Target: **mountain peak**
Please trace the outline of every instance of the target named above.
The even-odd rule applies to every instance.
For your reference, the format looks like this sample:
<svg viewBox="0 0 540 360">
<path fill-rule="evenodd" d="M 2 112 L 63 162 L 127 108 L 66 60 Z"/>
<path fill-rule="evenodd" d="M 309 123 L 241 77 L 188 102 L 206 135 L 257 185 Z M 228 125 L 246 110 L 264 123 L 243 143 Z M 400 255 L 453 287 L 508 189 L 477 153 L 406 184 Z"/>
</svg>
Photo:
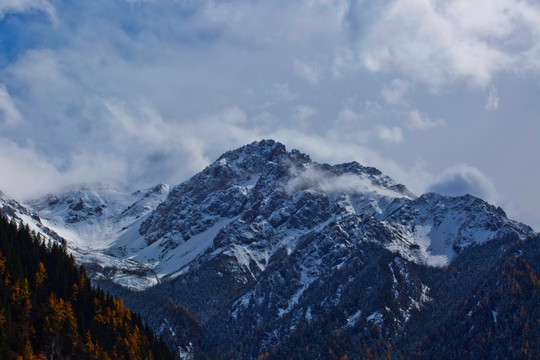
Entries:
<svg viewBox="0 0 540 360">
<path fill-rule="evenodd" d="M 349 172 L 359 174 L 368 174 L 376 176 L 381 175 L 382 175 L 381 170 L 380 172 L 377 168 L 371 167 L 367 167 L 360 164 L 356 161 L 351 162 L 339 164 L 334 166 L 335 169 L 338 170 L 345 172 Z"/>
<path fill-rule="evenodd" d="M 218 160 L 218 161 L 223 158 L 226 158 L 245 155 L 260 155 L 265 157 L 269 159 L 286 154 L 286 147 L 281 143 L 275 141 L 271 139 L 263 139 L 243 146 L 234 150 L 228 151 L 223 154 Z"/>
</svg>

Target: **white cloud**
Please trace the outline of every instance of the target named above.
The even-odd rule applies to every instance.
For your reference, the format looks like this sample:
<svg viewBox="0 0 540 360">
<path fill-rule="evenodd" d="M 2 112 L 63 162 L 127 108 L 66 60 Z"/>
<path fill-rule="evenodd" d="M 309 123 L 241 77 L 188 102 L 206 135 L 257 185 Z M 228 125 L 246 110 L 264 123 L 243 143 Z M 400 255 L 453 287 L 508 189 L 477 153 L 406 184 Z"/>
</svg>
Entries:
<svg viewBox="0 0 540 360">
<path fill-rule="evenodd" d="M 537 107 L 531 85 L 540 73 L 540 21 L 538 6 L 531 0 L 397 0 L 369 1 L 313 0 L 258 2 L 249 0 L 227 1 L 104 1 L 0 0 L 3 15 L 9 3 L 32 5 L 19 11 L 44 14 L 47 4 L 53 4 L 58 23 L 54 27 L 41 16 L 17 16 L 21 26 L 8 28 L 20 42 L 1 56 L 0 84 L 6 84 L 0 121 L 5 125 L 10 98 L 23 121 L 12 121 L 10 126 L 2 126 L 1 140 L 36 153 L 36 164 L 42 161 L 63 174 L 70 172 L 72 181 L 86 173 L 105 181 L 110 180 L 136 187 L 162 181 L 175 184 L 198 171 L 223 152 L 261 138 L 273 138 L 330 163 L 355 160 L 376 167 L 415 189 L 425 189 L 426 168 L 467 160 L 472 152 L 476 159 L 492 159 L 490 144 L 508 140 L 508 152 L 524 161 L 507 164 L 509 171 L 535 178 L 539 170 L 527 166 L 540 156 L 538 146 L 522 152 L 512 141 L 529 144 L 537 129 Z M 514 88 L 507 96 L 521 97 L 531 106 L 523 107 L 508 97 L 508 113 L 516 114 L 512 126 L 517 135 L 509 140 L 501 112 L 491 114 L 493 127 L 485 130 L 476 120 L 485 109 L 489 88 L 496 78 L 499 90 L 510 83 Z M 433 131 L 425 141 L 408 141 L 419 135 L 410 130 L 433 128 L 444 124 L 433 114 L 445 114 L 446 131 Z M 476 141 L 460 151 L 454 151 L 465 127 Z M 419 170 L 408 168 L 424 159 L 429 163 Z M 479 100 L 476 86 L 484 87 L 486 97 Z M 495 174 L 501 164 L 493 160 L 490 171 Z M 530 203 L 530 213 L 538 213 L 538 205 Z M 110 167 L 89 160 L 95 154 L 97 159 Z M 387 143 L 400 143 L 398 150 Z M 507 189 L 515 188 L 508 179 Z M 306 103 L 304 110 L 294 107 Z"/>
<path fill-rule="evenodd" d="M 359 39 L 363 65 L 370 71 L 397 71 L 410 78 L 436 88 L 460 79 L 477 86 L 486 86 L 496 73 L 503 71 L 511 72 L 522 66 L 533 68 L 532 60 L 526 54 L 537 47 L 540 40 L 540 7 L 532 2 L 516 0 L 482 0 L 478 1 L 456 0 L 442 2 L 426 0 L 393 0 L 376 7 L 371 15 L 374 19 L 372 25 L 362 30 L 368 32 Z M 366 11 L 364 7 L 357 11 Z"/>
<path fill-rule="evenodd" d="M 6 14 L 13 13 L 23 13 L 35 11 L 40 11 L 46 13 L 53 22 L 56 22 L 56 12 L 54 7 L 49 1 L 45 0 L 3 0 L 0 3 L 0 21 Z"/>
<path fill-rule="evenodd" d="M 318 191 L 325 193 L 354 193 L 358 192 L 363 193 L 376 193 L 387 196 L 397 196 L 396 192 L 384 188 L 374 184 L 368 179 L 362 178 L 357 175 L 347 174 L 336 175 L 329 172 L 316 169 L 312 167 L 310 168 L 301 170 L 291 167 L 290 170 L 292 178 L 287 185 L 287 191 L 305 190 L 308 189 Z"/>
<path fill-rule="evenodd" d="M 497 89 L 493 86 L 489 87 L 489 92 L 486 104 L 486 110 L 490 111 L 494 111 L 498 109 L 500 99 L 499 98 Z"/>
<path fill-rule="evenodd" d="M 468 194 L 476 196 L 491 203 L 497 203 L 498 197 L 493 182 L 477 168 L 468 165 L 458 164 L 443 171 L 441 175 L 436 177 L 428 189 L 431 191 L 450 196 L 459 196 Z"/>
<path fill-rule="evenodd" d="M 175 184 L 201 170 L 218 156 L 222 152 L 262 138 L 262 134 L 244 128 L 245 113 L 239 108 L 227 108 L 199 119 L 179 124 L 166 122 L 157 111 L 148 104 L 135 104 L 109 100 L 102 103 L 106 111 L 102 114 L 109 122 L 109 130 L 105 136 L 104 147 L 90 152 L 81 147 L 80 151 L 60 158 L 44 156 L 33 146 L 22 146 L 0 136 L 0 166 L 3 170 L 0 180 L 0 190 L 18 199 L 40 195 L 46 192 L 54 191 L 63 186 L 75 183 L 99 181 L 129 188 L 149 186 L 161 181 Z"/>
<path fill-rule="evenodd" d="M 397 127 L 378 126 L 375 130 L 376 133 L 378 137 L 382 140 L 393 143 L 399 143 L 403 140 L 403 136 L 401 128 Z"/>
<path fill-rule="evenodd" d="M 391 83 L 385 86 L 382 91 L 382 95 L 386 102 L 393 105 L 407 105 L 407 100 L 406 102 L 405 96 L 410 88 L 410 84 L 404 80 L 398 79 L 394 79 Z"/>
<path fill-rule="evenodd" d="M 349 123 L 353 123 L 360 119 L 361 117 L 362 116 L 349 107 L 344 107 L 338 114 L 337 118 L 338 122 L 345 123 L 345 124 Z"/>
<path fill-rule="evenodd" d="M 7 70 L 11 77 L 11 84 L 25 91 L 17 97 L 27 102 L 32 101 L 34 106 L 39 108 L 38 111 L 44 112 L 48 115 L 51 115 L 52 110 L 72 105 L 75 102 L 80 100 L 80 95 L 89 96 L 88 92 L 81 94 L 81 83 L 89 74 L 78 74 L 75 76 L 74 72 L 80 71 L 79 67 L 79 63 L 74 64 L 73 54 L 59 52 L 48 49 L 32 49 L 21 55 L 17 61 L 9 66 Z"/>
<path fill-rule="evenodd" d="M 21 147 L 13 142 L 0 137 L 0 167 L 2 171 L 0 178 L 0 190 L 17 199 L 23 199 L 41 195 L 46 192 L 57 191 L 60 187 L 75 183 L 101 181 L 116 184 L 126 184 L 125 172 L 126 162 L 114 155 L 99 152 L 92 154 L 73 154 L 70 158 L 71 167 L 62 171 L 53 165 L 55 160 L 44 156 L 31 147 Z"/>
<path fill-rule="evenodd" d="M 288 149 L 295 148 L 310 155 L 315 161 L 335 163 L 336 162 L 349 162 L 355 160 L 364 165 L 384 167 L 390 169 L 394 169 L 398 166 L 387 158 L 384 157 L 372 149 L 365 146 L 359 145 L 358 141 L 345 141 L 341 138 L 329 139 L 316 134 L 308 134 L 298 130 L 281 127 L 274 131 L 268 131 L 269 137 L 281 142 L 286 145 Z M 355 134 L 352 134 L 354 140 Z"/>
<path fill-rule="evenodd" d="M 4 192 L 8 195 L 19 199 L 28 195 L 33 195 L 43 191 L 49 191 L 51 185 L 57 178 L 57 171 L 41 156 L 31 149 L 22 148 L 10 141 L 0 137 L 0 168 L 2 168 L 2 176 L 0 176 L 0 191 Z"/>
<path fill-rule="evenodd" d="M 424 130 L 446 125 L 443 119 L 432 120 L 426 113 L 423 113 L 413 107 L 413 106 L 407 98 L 408 93 L 411 92 L 412 86 L 407 80 L 395 79 L 383 87 L 381 94 L 387 103 L 391 106 L 390 110 L 396 115 L 393 116 L 401 117 L 405 116 L 405 125 L 411 129 Z"/>
<path fill-rule="evenodd" d="M 374 101 L 368 101 L 370 100 L 366 101 L 364 105 L 364 109 L 367 115 L 370 116 L 375 116 L 384 111 L 384 108 L 378 103 Z"/>
<path fill-rule="evenodd" d="M 274 85 L 274 89 L 275 93 L 279 100 L 290 101 L 296 100 L 295 99 L 299 96 L 291 91 L 288 83 L 284 83 L 282 84 L 278 84 Z"/>
<path fill-rule="evenodd" d="M 12 125 L 21 121 L 22 120 L 22 116 L 18 110 L 13 100 L 9 94 L 5 86 L 0 84 L 0 113 L 4 116 L 0 118 L 8 125 Z"/>
<path fill-rule="evenodd" d="M 246 122 L 247 119 L 245 111 L 238 107 L 234 106 L 230 106 L 223 109 L 219 112 L 208 117 L 205 121 L 216 122 L 224 122 L 228 124 L 239 125 Z"/>
<path fill-rule="evenodd" d="M 424 130 L 440 126 L 444 126 L 445 122 L 441 119 L 431 120 L 428 115 L 421 113 L 417 110 L 412 110 L 408 112 L 406 122 L 409 127 L 420 130 Z"/>
<path fill-rule="evenodd" d="M 335 78 L 341 78 L 346 74 L 355 71 L 360 67 L 360 63 L 357 58 L 353 50 L 348 47 L 341 46 L 334 49 L 334 55 L 332 60 L 331 67 L 332 73 Z"/>
<path fill-rule="evenodd" d="M 155 146 L 161 146 L 165 144 L 168 146 L 167 137 L 175 132 L 169 125 L 165 123 L 159 113 L 147 105 L 146 106 L 138 107 L 131 105 L 129 109 L 125 104 L 109 101 L 105 101 L 104 105 L 112 116 L 112 120 L 119 126 L 118 132 L 133 139 L 137 139 L 140 143 Z M 133 115 L 129 114 L 134 112 L 133 110 L 139 111 Z"/>
<path fill-rule="evenodd" d="M 309 106 L 305 105 L 299 105 L 295 107 L 295 118 L 301 121 L 302 121 L 306 120 L 310 118 L 316 113 L 315 109 Z"/>
<path fill-rule="evenodd" d="M 303 78 L 313 85 L 317 84 L 319 81 L 321 73 L 319 69 L 316 68 L 316 66 L 308 64 L 299 60 L 295 60 L 294 65 L 294 69 L 295 73 Z"/>
<path fill-rule="evenodd" d="M 165 121 L 160 113 L 149 104 L 122 103 L 106 101 L 105 106 L 110 114 L 113 142 L 121 145 L 130 144 L 128 148 L 122 152 L 128 158 L 132 158 L 138 154 L 140 157 L 139 164 L 134 163 L 129 171 L 137 176 L 146 175 L 148 165 L 152 166 L 168 180 L 177 181 L 189 174 L 200 170 L 210 163 L 211 159 L 208 155 L 209 149 L 218 146 L 223 149 L 254 140 L 249 130 L 244 129 L 246 118 L 245 112 L 237 107 L 229 107 L 195 120 L 178 123 Z M 182 167 L 174 166 L 182 158 Z M 117 148 L 116 152 L 122 151 Z"/>
</svg>

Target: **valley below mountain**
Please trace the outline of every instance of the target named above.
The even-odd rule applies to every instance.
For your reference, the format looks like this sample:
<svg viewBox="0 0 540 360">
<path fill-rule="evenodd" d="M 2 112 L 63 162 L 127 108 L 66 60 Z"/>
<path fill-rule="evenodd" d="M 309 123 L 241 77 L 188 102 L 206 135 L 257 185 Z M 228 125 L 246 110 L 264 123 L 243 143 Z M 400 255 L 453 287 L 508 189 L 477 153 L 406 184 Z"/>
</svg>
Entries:
<svg viewBox="0 0 540 360">
<path fill-rule="evenodd" d="M 431 193 L 416 195 L 375 168 L 363 166 L 355 162 L 335 165 L 319 164 L 297 150 L 288 151 L 284 145 L 271 140 L 262 140 L 222 154 L 215 162 L 186 181 L 172 187 L 163 184 L 133 192 L 123 192 L 104 184 L 84 184 L 22 203 L 0 194 L 0 214 L 25 224 L 48 240 L 63 243 L 97 286 L 122 299 L 183 359 L 293 359 L 444 358 L 537 359 L 540 355 L 540 237 L 530 226 L 508 219 L 504 210 L 471 195 L 452 197 Z"/>
</svg>

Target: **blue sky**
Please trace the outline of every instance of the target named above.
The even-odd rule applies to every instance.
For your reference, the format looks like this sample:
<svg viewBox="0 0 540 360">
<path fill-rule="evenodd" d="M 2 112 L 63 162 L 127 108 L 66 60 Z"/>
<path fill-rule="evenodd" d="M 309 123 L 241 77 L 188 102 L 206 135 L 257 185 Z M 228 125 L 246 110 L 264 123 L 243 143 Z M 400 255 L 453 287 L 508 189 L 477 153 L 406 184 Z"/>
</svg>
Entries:
<svg viewBox="0 0 540 360">
<path fill-rule="evenodd" d="M 530 0 L 383 0 L 214 1 L 166 0 L 5 0 L 0 3 L 0 166 L 8 171 L 0 177 L 0 190 L 18 198 L 35 196 L 74 182 L 101 181 L 132 189 L 162 182 L 176 184 L 201 170 L 223 152 L 255 140 L 271 138 L 310 154 L 316 161 L 335 163 L 355 160 L 376 167 L 419 194 L 433 189 L 451 195 L 470 192 L 504 208 L 510 216 L 540 228 L 540 191 L 538 187 L 540 150 L 540 4 Z"/>
</svg>

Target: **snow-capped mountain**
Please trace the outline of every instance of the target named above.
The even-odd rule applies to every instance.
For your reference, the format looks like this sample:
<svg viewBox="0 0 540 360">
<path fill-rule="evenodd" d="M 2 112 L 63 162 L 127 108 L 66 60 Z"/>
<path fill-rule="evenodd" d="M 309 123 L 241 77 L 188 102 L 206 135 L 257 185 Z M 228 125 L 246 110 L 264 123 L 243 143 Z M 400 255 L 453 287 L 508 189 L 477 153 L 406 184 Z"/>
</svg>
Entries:
<svg viewBox="0 0 540 360">
<path fill-rule="evenodd" d="M 430 194 L 416 197 L 404 186 L 396 183 L 376 169 L 351 163 L 332 166 L 313 162 L 308 156 L 295 151 L 287 152 L 283 145 L 272 141 L 261 141 L 224 154 L 217 161 L 189 180 L 172 189 L 167 199 L 141 224 L 139 245 L 126 254 L 152 265 L 164 282 L 156 292 L 163 292 L 192 311 L 213 336 L 212 345 L 226 350 L 233 337 L 240 344 L 256 328 L 261 328 L 256 351 L 268 350 L 281 339 L 290 337 L 302 322 L 318 318 L 358 296 L 343 288 L 343 281 L 354 287 L 370 288 L 375 298 L 389 291 L 394 294 L 394 305 L 377 300 L 358 306 L 351 305 L 344 310 L 343 328 L 366 322 L 377 323 L 389 332 L 406 323 L 412 311 L 417 310 L 429 299 L 429 289 L 410 269 L 410 263 L 437 266 L 445 265 L 458 253 L 468 246 L 511 234 L 523 239 L 536 234 L 531 228 L 508 219 L 502 210 L 472 196 L 452 197 Z M 375 278 L 373 263 L 380 257 L 389 259 L 382 272 Z"/>
<path fill-rule="evenodd" d="M 57 233 L 52 229 L 46 226 L 42 221 L 42 220 L 37 213 L 26 206 L 0 192 L 0 214 L 8 219 L 28 226 L 30 230 L 40 234 L 48 241 L 55 241 L 65 243 L 65 240 Z"/>
<path fill-rule="evenodd" d="M 29 206 L 39 214 L 51 227 L 65 230 L 63 234 L 65 238 L 70 240 L 71 245 L 83 248 L 96 249 L 104 249 L 134 222 L 151 212 L 166 198 L 169 189 L 168 185 L 160 184 L 152 188 L 138 191 L 131 193 L 122 192 L 108 185 L 100 183 L 84 184 L 72 186 L 57 194 L 50 194 L 36 200 L 29 202 Z"/>
<path fill-rule="evenodd" d="M 41 223 L 66 239 L 72 248 L 100 251 L 124 259 L 130 259 L 150 268 L 161 278 L 175 277 L 202 261 L 221 256 L 232 259 L 247 281 L 265 269 L 271 257 L 282 248 L 292 253 L 302 237 L 323 232 L 332 225 L 352 239 L 376 242 L 414 262 L 443 266 L 464 246 L 487 241 L 504 232 L 517 232 L 521 237 L 535 233 L 530 227 L 507 219 L 504 212 L 472 196 L 448 197 L 428 193 L 417 198 L 404 185 L 398 184 L 375 168 L 365 167 L 355 162 L 331 166 L 314 162 L 307 155 L 294 150 L 288 152 L 284 145 L 270 140 L 263 140 L 226 153 L 197 175 L 169 190 L 165 184 L 127 194 L 105 184 L 78 185 L 30 202 L 28 206 L 40 219 Z"/>
<path fill-rule="evenodd" d="M 140 290 L 156 284 L 158 280 L 154 272 L 147 266 L 127 258 L 116 257 L 108 253 L 110 243 L 140 224 L 158 204 L 164 200 L 168 192 L 168 185 L 159 184 L 151 188 L 130 193 L 122 192 L 108 185 L 98 183 L 75 185 L 57 194 L 50 194 L 24 205 L 0 193 L 0 213 L 28 225 L 30 229 L 40 233 L 48 240 L 64 242 L 79 264 L 84 264 L 92 277 L 97 280 L 110 281 L 135 290 Z"/>
<path fill-rule="evenodd" d="M 29 208 L 3 200 L 3 213 L 16 213 L 25 221 L 35 221 L 37 228 L 59 234 L 66 239 L 68 247 L 98 281 L 112 284 L 111 291 L 122 292 L 127 303 L 136 307 L 157 331 L 174 325 L 156 315 L 155 307 L 170 300 L 188 308 L 203 326 L 207 345 L 233 357 L 253 358 L 292 337 L 305 324 L 320 324 L 331 315 L 334 319 L 333 329 L 344 333 L 365 331 L 375 325 L 381 333 L 392 336 L 407 324 L 412 314 L 431 302 L 430 285 L 418 269 L 447 266 L 459 254 L 471 247 L 510 237 L 523 240 L 537 235 L 530 227 L 508 219 L 503 210 L 472 196 L 449 197 L 431 193 L 417 196 L 376 169 L 353 162 L 336 165 L 319 164 L 297 150 L 287 151 L 284 145 L 270 140 L 262 140 L 225 153 L 201 172 L 169 190 L 165 184 L 133 193 L 123 193 L 103 184 L 80 186 L 30 202 Z M 144 292 L 132 296 L 113 284 Z"/>
<path fill-rule="evenodd" d="M 529 227 L 507 219 L 503 211 L 471 196 L 452 198 L 430 193 L 417 198 L 403 185 L 397 183 L 374 168 L 364 167 L 355 162 L 333 166 L 312 162 L 308 156 L 295 150 L 287 152 L 284 145 L 271 141 L 261 141 L 224 154 L 214 163 L 189 180 L 173 188 L 165 201 L 141 223 L 139 240 L 122 239 L 116 244 L 125 250 L 125 255 L 154 266 L 161 276 L 172 277 L 185 272 L 191 267 L 217 257 L 225 257 L 227 263 L 232 263 L 247 282 L 265 269 L 272 256 L 282 248 L 291 254 L 303 237 L 321 234 L 331 227 L 355 241 L 369 241 L 378 243 L 412 261 L 434 265 L 444 265 L 464 246 L 489 240 L 504 232 L 515 232 L 523 236 L 535 234 Z"/>
</svg>

